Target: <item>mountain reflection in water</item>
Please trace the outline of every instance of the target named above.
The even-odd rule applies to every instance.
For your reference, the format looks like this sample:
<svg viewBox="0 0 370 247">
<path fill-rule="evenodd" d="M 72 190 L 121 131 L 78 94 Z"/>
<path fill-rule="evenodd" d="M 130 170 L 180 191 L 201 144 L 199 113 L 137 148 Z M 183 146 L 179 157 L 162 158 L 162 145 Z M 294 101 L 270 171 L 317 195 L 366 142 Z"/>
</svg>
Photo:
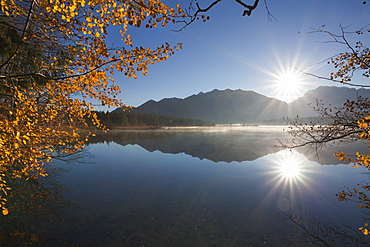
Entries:
<svg viewBox="0 0 370 247">
<path fill-rule="evenodd" d="M 283 142 L 291 138 L 282 126 L 268 126 L 256 127 L 252 126 L 242 127 L 224 127 L 177 128 L 168 130 L 130 131 L 118 131 L 106 134 L 101 134 L 91 139 L 89 143 L 110 142 L 114 142 L 123 146 L 128 145 L 138 145 L 150 152 L 158 150 L 163 153 L 168 153 L 175 154 L 184 153 L 193 157 L 210 160 L 214 162 L 235 162 L 252 161 L 269 154 L 283 150 L 278 141 L 279 140 Z M 304 154 L 310 160 L 315 161 L 323 165 L 332 164 L 340 164 L 333 154 L 339 151 L 343 151 L 349 154 L 354 154 L 359 151 L 363 151 L 367 152 L 367 145 L 363 142 L 358 142 L 354 143 L 339 143 L 332 145 L 328 145 L 317 154 L 315 150 L 308 150 L 305 148 L 296 148 L 297 151 Z"/>
<path fill-rule="evenodd" d="M 316 157 L 302 149 L 297 151 L 274 147 L 278 138 L 282 140 L 290 138 L 278 127 L 220 127 L 213 128 L 115 132 L 94 137 L 86 147 L 85 154 L 78 160 L 64 162 L 55 160 L 51 165 L 55 167 L 67 166 L 68 170 L 59 174 L 58 189 L 63 187 L 64 197 L 59 202 L 72 202 L 78 207 L 60 208 L 54 203 L 45 205 L 60 218 L 63 224 L 49 226 L 45 219 L 37 232 L 43 232 L 39 245 L 44 246 L 209 246 L 277 246 L 322 246 L 323 242 L 331 246 L 369 246 L 369 242 L 358 229 L 364 223 L 361 218 L 364 212 L 353 202 L 339 203 L 334 195 L 345 186 L 353 186 L 367 178 L 362 174 L 366 169 L 353 169 L 342 166 L 324 166 L 310 160 Z M 0 225 L 12 223 L 15 216 L 22 219 L 22 211 L 10 211 L 7 220 L 2 220 Z M 343 151 L 359 150 L 359 146 L 349 146 L 331 147 L 323 152 L 334 153 L 339 147 Z M 330 160 L 329 155 L 321 154 L 318 162 Z M 315 234 L 316 239 L 308 235 L 299 225 Z M 36 224 L 29 224 L 32 230 L 38 229 Z M 345 225 L 351 226 L 354 230 L 348 230 Z M 335 159 L 330 164 L 338 164 Z M 299 216 L 307 217 L 300 221 Z M 49 193 L 54 199 L 56 194 Z M 318 226 L 316 219 L 321 219 Z"/>
<path fill-rule="evenodd" d="M 248 128 L 233 128 L 221 127 L 219 128 L 207 128 L 207 131 L 196 131 L 189 129 L 193 131 L 182 131 L 172 132 L 174 131 L 136 132 L 114 133 L 102 136 L 106 140 L 110 140 L 122 145 L 137 144 L 151 152 L 158 150 L 164 153 L 170 153 L 175 154 L 182 153 L 203 159 L 207 159 L 216 162 L 222 161 L 229 162 L 235 161 L 240 162 L 254 160 L 258 158 L 282 149 L 269 144 L 276 142 L 277 136 L 270 133 L 252 131 Z M 283 137 L 286 133 L 277 132 Z M 99 139 L 99 137 L 94 139 Z"/>
</svg>

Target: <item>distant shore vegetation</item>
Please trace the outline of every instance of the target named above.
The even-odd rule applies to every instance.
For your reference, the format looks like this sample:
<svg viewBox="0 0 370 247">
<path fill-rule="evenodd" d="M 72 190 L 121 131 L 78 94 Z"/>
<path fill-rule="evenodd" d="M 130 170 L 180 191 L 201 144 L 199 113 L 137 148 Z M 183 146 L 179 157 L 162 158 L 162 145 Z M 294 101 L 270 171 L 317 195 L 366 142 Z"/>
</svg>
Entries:
<svg viewBox="0 0 370 247">
<path fill-rule="evenodd" d="M 166 127 L 189 126 L 215 126 L 215 123 L 207 121 L 194 119 L 178 118 L 159 115 L 151 114 L 147 114 L 131 112 L 106 112 L 98 111 L 96 113 L 101 122 L 105 126 L 110 129 L 129 128 L 136 128 L 140 127 L 149 128 Z"/>
<path fill-rule="evenodd" d="M 234 124 L 248 126 L 253 125 L 286 125 L 290 122 L 296 118 L 286 118 L 266 120 L 253 121 L 243 120 L 245 121 L 227 122 L 212 122 L 198 119 L 180 118 L 166 116 L 153 114 L 129 112 L 111 112 L 97 111 L 96 113 L 102 124 L 109 129 L 124 129 L 147 128 L 174 127 L 203 126 L 230 125 Z M 327 125 L 333 122 L 329 119 L 325 119 L 318 117 L 308 117 L 299 119 L 303 122 L 300 124 L 306 124 L 313 123 Z"/>
</svg>

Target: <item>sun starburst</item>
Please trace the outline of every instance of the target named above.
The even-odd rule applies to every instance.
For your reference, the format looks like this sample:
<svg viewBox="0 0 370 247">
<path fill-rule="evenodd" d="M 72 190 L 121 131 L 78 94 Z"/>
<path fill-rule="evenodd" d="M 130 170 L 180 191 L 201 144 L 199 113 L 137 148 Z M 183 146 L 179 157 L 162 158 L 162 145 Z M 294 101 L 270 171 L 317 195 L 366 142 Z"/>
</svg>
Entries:
<svg viewBox="0 0 370 247">
<path fill-rule="evenodd" d="M 291 68 L 291 69 L 283 71 L 275 76 L 275 81 L 274 85 L 276 88 L 276 94 L 278 98 L 287 102 L 290 102 L 298 97 L 302 92 L 302 82 L 301 73 L 298 71 Z"/>
</svg>

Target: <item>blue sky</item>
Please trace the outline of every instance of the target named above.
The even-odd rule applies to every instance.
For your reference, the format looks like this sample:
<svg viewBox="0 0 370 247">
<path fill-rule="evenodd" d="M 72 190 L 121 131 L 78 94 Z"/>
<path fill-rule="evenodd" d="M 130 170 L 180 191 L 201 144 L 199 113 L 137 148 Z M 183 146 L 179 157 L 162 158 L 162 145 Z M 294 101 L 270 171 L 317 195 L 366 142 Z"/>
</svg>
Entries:
<svg viewBox="0 0 370 247">
<path fill-rule="evenodd" d="M 295 97 L 301 96 L 308 90 L 313 89 L 321 85 L 341 85 L 307 76 L 301 76 L 294 94 L 287 98 L 277 86 L 277 76 L 290 69 L 294 66 L 306 71 L 316 74 L 326 76 L 333 70 L 332 66 L 325 63 L 317 63 L 341 51 L 345 51 L 345 47 L 338 44 L 319 42 L 330 40 L 328 36 L 320 34 L 304 34 L 312 28 L 320 28 L 325 25 L 324 29 L 337 33 L 341 30 L 338 25 L 347 26 L 351 25 L 350 29 L 355 30 L 370 23 L 370 3 L 364 5 L 361 0 L 267 0 L 270 12 L 276 17 L 276 21 L 268 21 L 264 2 L 260 1 L 258 8 L 248 17 L 242 17 L 243 8 L 234 1 L 224 0 L 207 13 L 212 18 L 207 22 L 196 22 L 180 32 L 170 31 L 181 27 L 177 24 L 153 29 L 134 29 L 131 33 L 135 45 L 145 45 L 151 47 L 161 46 L 165 41 L 173 45 L 183 42 L 183 49 L 178 51 L 169 60 L 150 66 L 148 77 L 140 76 L 136 79 L 128 79 L 122 74 L 116 73 L 114 78 L 123 91 L 119 96 L 126 105 L 138 106 L 151 99 L 158 101 L 162 99 L 175 97 L 182 98 L 201 92 L 207 92 L 216 89 L 234 89 L 251 90 L 264 95 L 290 101 Z M 112 34 L 111 38 L 117 46 L 120 40 Z M 366 83 L 364 79 L 359 77 L 357 83 Z M 188 1 L 178 1 L 185 7 Z M 208 3 L 213 1 L 198 1 L 204 3 Z M 174 1 L 166 1 L 172 3 L 178 3 Z"/>
</svg>

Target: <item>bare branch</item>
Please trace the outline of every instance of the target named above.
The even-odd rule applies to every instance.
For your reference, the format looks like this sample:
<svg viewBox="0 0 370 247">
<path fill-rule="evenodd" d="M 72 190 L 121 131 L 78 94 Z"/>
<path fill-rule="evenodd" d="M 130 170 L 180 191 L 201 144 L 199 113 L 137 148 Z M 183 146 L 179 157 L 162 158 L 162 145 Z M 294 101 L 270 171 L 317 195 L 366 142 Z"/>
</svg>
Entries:
<svg viewBox="0 0 370 247">
<path fill-rule="evenodd" d="M 200 13 L 205 13 L 212 9 L 215 6 L 223 0 L 215 0 L 215 1 L 211 3 L 208 7 L 204 8 L 200 7 L 199 3 L 195 3 L 196 7 L 196 10 L 192 15 L 191 10 L 195 9 L 193 6 L 193 1 L 191 1 L 189 8 L 187 12 L 187 16 L 185 17 L 189 18 L 189 20 L 177 21 L 179 23 L 184 23 L 184 26 L 182 27 L 178 30 L 173 30 L 176 31 L 181 31 L 198 19 Z M 252 12 L 252 11 L 256 9 L 258 5 L 260 0 L 255 0 L 253 4 L 254 5 L 248 5 L 243 2 L 240 0 L 235 0 L 236 2 L 245 8 L 242 15 L 245 16 L 245 15 L 250 16 Z M 268 11 L 268 15 L 272 16 L 270 12 Z M 268 10 L 267 5 L 267 3 L 266 5 L 266 9 Z M 265 2 L 266 3 L 266 0 L 264 0 Z"/>
<path fill-rule="evenodd" d="M 188 13 L 188 17 L 190 17 L 190 20 L 188 21 L 176 21 L 178 22 L 182 22 L 186 24 L 181 28 L 178 30 L 173 30 L 176 31 L 181 31 L 191 24 L 196 20 L 197 20 L 199 13 L 203 13 L 207 12 L 217 4 L 223 0 L 217 0 L 213 2 L 206 8 L 202 9 L 199 5 L 200 4 L 196 3 L 197 9 L 195 13 L 193 14 Z M 189 9 L 191 9 L 194 7 L 190 6 Z"/>
<path fill-rule="evenodd" d="M 277 18 L 276 20 L 275 16 L 272 15 L 269 9 L 267 4 L 267 0 L 264 0 L 265 6 L 265 8 L 267 12 L 267 17 L 268 21 L 272 21 L 273 20 L 277 21 Z"/>
<path fill-rule="evenodd" d="M 357 42 L 354 44 L 350 43 L 347 38 L 348 35 L 353 34 L 361 35 L 370 32 L 369 25 L 368 25 L 356 31 L 349 31 L 345 30 L 349 27 L 344 27 L 340 25 L 340 34 L 336 34 L 332 32 L 325 30 L 320 29 L 316 29 L 310 28 L 314 31 L 308 32 L 308 34 L 317 33 L 323 33 L 330 36 L 332 38 L 327 41 L 322 41 L 322 43 L 337 43 L 345 46 L 349 51 L 343 52 L 340 53 L 320 62 L 321 63 L 325 61 L 329 64 L 332 63 L 336 70 L 335 72 L 331 73 L 329 77 L 322 76 L 300 71 L 304 74 L 315 77 L 319 79 L 322 79 L 340 83 L 346 85 L 360 87 L 370 87 L 367 85 L 352 83 L 350 82 L 357 71 L 362 71 L 362 76 L 369 78 L 370 76 L 370 48 L 366 47 L 362 42 Z M 321 26 L 324 27 L 325 25 Z"/>
<path fill-rule="evenodd" d="M 240 4 L 247 9 L 245 11 L 244 9 L 243 16 L 247 15 L 250 16 L 252 12 L 257 6 L 259 2 L 259 0 L 255 0 L 254 4 L 252 5 L 248 5 L 244 3 L 240 0 L 235 0 L 236 2 Z"/>
<path fill-rule="evenodd" d="M 358 87 L 370 87 L 370 85 L 356 84 L 350 83 L 342 80 L 338 80 L 334 79 L 328 77 L 320 76 L 307 72 L 301 70 L 295 67 L 292 68 L 294 68 L 301 72 L 302 74 L 314 77 L 320 79 L 336 82 L 346 85 Z"/>
<path fill-rule="evenodd" d="M 344 42 L 347 46 L 352 52 L 353 55 L 360 61 L 361 61 L 362 64 L 366 65 L 367 69 L 368 68 L 370 67 L 368 63 L 363 59 L 360 57 L 359 58 L 358 52 L 356 52 L 354 48 L 352 46 L 347 40 L 345 36 L 345 33 L 343 27 L 341 27 L 342 34 L 342 38 Z"/>
<path fill-rule="evenodd" d="M 370 128 L 360 128 L 357 120 L 362 119 L 370 115 L 370 102 L 365 98 L 359 97 L 354 101 L 347 101 L 342 107 L 336 107 L 328 106 L 317 100 L 316 104 L 312 109 L 319 114 L 321 118 L 327 122 L 327 124 L 319 123 L 321 124 L 310 122 L 309 124 L 303 123 L 301 119 L 297 118 L 288 120 L 290 125 L 288 132 L 293 138 L 290 142 L 284 143 L 280 141 L 279 144 L 283 147 L 290 148 L 294 148 L 306 146 L 316 149 L 317 152 L 328 143 L 333 144 L 343 142 L 351 142 L 359 140 L 359 134 L 365 132 L 369 131 Z"/>
</svg>

